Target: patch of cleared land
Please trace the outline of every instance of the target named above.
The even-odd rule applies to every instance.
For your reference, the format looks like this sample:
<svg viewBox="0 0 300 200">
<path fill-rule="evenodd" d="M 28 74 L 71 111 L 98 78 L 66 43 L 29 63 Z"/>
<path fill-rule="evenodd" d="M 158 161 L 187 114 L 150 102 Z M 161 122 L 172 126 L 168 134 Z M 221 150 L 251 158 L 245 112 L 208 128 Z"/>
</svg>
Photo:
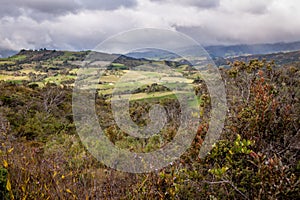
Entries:
<svg viewBox="0 0 300 200">
<path fill-rule="evenodd" d="M 16 80 L 21 81 L 26 80 L 30 80 L 28 76 L 20 76 L 6 75 L 0 74 L 0 80 L 7 81 L 18 81 Z"/>
</svg>

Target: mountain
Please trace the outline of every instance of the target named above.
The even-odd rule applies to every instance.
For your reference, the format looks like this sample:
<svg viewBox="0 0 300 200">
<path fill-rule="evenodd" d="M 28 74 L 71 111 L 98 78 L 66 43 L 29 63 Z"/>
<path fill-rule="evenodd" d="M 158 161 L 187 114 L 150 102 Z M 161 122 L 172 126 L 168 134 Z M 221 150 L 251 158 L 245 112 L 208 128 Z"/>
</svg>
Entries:
<svg viewBox="0 0 300 200">
<path fill-rule="evenodd" d="M 274 61 L 277 66 L 282 66 L 296 63 L 300 63 L 300 51 L 295 51 L 291 52 L 284 52 L 268 54 L 263 54 L 244 56 L 235 57 L 224 59 L 226 61 L 233 62 L 236 60 L 247 62 L 248 62 L 251 60 L 257 59 L 259 60 Z"/>
<path fill-rule="evenodd" d="M 287 52 L 300 50 L 300 41 L 294 42 L 284 43 L 285 42 L 270 44 L 262 44 L 246 45 L 248 44 L 233 45 L 225 46 L 227 45 L 205 46 L 204 48 L 213 59 L 218 58 L 226 58 L 231 57 L 251 55 L 268 54 L 276 53 L 281 52 Z M 159 49 L 146 48 L 146 49 L 131 52 L 125 55 L 125 56 L 137 59 L 142 59 L 142 58 L 146 59 L 155 60 L 173 60 L 180 57 L 174 53 Z M 176 50 L 176 53 L 182 55 L 196 56 L 205 54 L 202 47 L 194 46 L 190 47 Z M 1 49 L 0 47 L 0 58 L 8 57 L 16 54 L 17 52 L 13 50 Z"/>
<path fill-rule="evenodd" d="M 76 68 L 83 65 L 87 63 L 91 63 L 103 65 L 107 66 L 109 68 L 114 68 L 127 69 L 149 63 L 152 61 L 143 58 L 139 59 L 119 54 L 110 54 L 101 52 L 87 51 L 74 52 L 70 51 L 63 51 L 42 49 L 38 50 L 24 50 L 24 49 L 16 54 L 9 57 L 0 59 L 0 70 L 6 70 L 14 71 L 18 70 L 24 66 L 31 65 L 38 66 L 46 71 L 55 69 L 56 70 L 62 70 L 65 68 Z M 173 62 L 165 62 L 170 65 L 174 65 Z"/>
<path fill-rule="evenodd" d="M 300 40 L 299 42 L 281 43 L 267 44 L 241 45 L 223 46 L 217 45 L 219 46 L 210 46 L 204 47 L 210 55 L 212 57 L 224 57 L 222 58 L 231 57 L 244 55 L 265 54 L 269 54 L 273 53 L 284 52 L 295 51 L 300 50 Z"/>
<path fill-rule="evenodd" d="M 127 54 L 125 55 L 127 56 L 138 59 L 142 59 L 142 58 L 146 59 L 157 60 L 172 60 L 177 58 L 179 56 L 174 53 L 159 49 L 147 48 L 146 49 L 134 51 Z"/>
<path fill-rule="evenodd" d="M 3 63 L 4 63 L 1 68 L 8 68 L 13 69 L 19 66 L 14 63 L 23 64 L 41 62 L 49 62 L 48 64 L 55 62 L 63 62 L 75 65 L 80 65 L 84 63 L 81 61 L 102 61 L 118 63 L 129 68 L 153 62 L 154 61 L 158 61 L 171 66 L 189 65 L 189 63 L 182 59 L 176 54 L 161 50 L 152 49 L 148 49 L 141 51 L 132 52 L 126 55 L 114 54 L 110 54 L 98 52 L 86 51 L 75 52 L 65 51 L 48 50 L 44 49 L 45 50 L 22 50 L 16 54 L 10 57 L 1 59 Z M 275 53 L 246 55 L 227 57 L 213 57 L 213 60 L 217 66 L 223 66 L 228 64 L 228 62 L 233 62 L 236 60 L 247 62 L 254 59 L 272 61 L 273 59 L 278 66 L 282 66 L 293 63 L 300 63 L 300 50 L 296 51 L 282 52 Z M 207 56 L 207 53 L 201 48 L 196 46 L 187 49 L 183 49 L 177 54 L 184 55 L 188 55 L 194 58 L 198 58 Z M 282 45 L 276 44 L 278 45 L 271 45 L 277 47 L 277 49 L 287 47 L 286 44 Z M 293 43 L 289 49 L 295 48 L 298 46 Z"/>
<path fill-rule="evenodd" d="M 283 43 L 266 44 L 262 44 L 246 45 L 246 44 L 226 46 L 221 45 L 215 46 L 209 46 L 203 47 L 207 52 L 213 59 L 219 58 L 238 57 L 236 56 L 250 55 L 269 54 L 281 52 L 287 52 L 300 50 L 300 41 L 298 42 Z M 159 49 L 152 49 L 150 48 L 128 53 L 127 56 L 135 58 L 142 58 L 158 60 L 173 60 L 179 57 L 178 55 L 190 56 L 195 57 L 201 57 L 206 56 L 206 52 L 204 52 L 202 47 L 196 46 L 191 46 L 184 49 L 176 49 L 177 56 L 175 53 Z"/>
</svg>

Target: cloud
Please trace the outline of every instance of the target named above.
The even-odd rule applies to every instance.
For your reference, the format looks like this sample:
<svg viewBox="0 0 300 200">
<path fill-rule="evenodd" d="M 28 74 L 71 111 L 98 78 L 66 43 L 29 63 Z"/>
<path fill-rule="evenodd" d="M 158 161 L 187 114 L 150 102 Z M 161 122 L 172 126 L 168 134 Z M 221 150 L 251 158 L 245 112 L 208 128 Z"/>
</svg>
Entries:
<svg viewBox="0 0 300 200">
<path fill-rule="evenodd" d="M 112 10 L 117 9 L 121 7 L 133 7 L 137 4 L 135 0 L 116 0 L 112 1 L 102 0 L 53 0 L 49 1 L 37 0 L 2 0 L 2 4 L 0 8 L 0 17 L 7 16 L 18 16 L 23 14 L 27 14 L 33 17 L 38 17 L 39 15 L 44 16 L 51 17 L 60 15 L 64 15 L 70 13 L 77 13 L 83 10 Z"/>
<path fill-rule="evenodd" d="M 80 0 L 80 5 L 84 8 L 94 10 L 114 10 L 120 8 L 120 7 L 131 8 L 137 5 L 137 2 L 134 0 L 113 0 L 109 1 L 105 0 L 96 0 L 98 1 L 92 0 Z"/>
<path fill-rule="evenodd" d="M 162 4 L 166 3 L 170 5 L 179 4 L 177 5 L 190 6 L 194 6 L 200 8 L 213 8 L 218 6 L 220 2 L 220 0 L 152 0 L 150 1 L 156 2 Z"/>
<path fill-rule="evenodd" d="M 262 14 L 268 12 L 268 8 L 271 7 L 275 0 L 267 0 L 263 1 L 255 0 L 242 0 L 244 1 L 238 0 L 223 0 L 221 3 L 221 7 L 228 12 L 250 13 L 255 14 Z"/>
<path fill-rule="evenodd" d="M 0 9 L 0 48 L 18 50 L 22 48 L 30 49 L 48 48 L 77 50 L 94 48 L 98 43 L 115 34 L 127 30 L 146 27 L 176 30 L 184 33 L 196 39 L 199 43 L 204 45 L 250 43 L 264 43 L 300 40 L 300 2 L 296 0 L 271 0 L 267 1 L 255 0 L 215 0 L 209 1 L 197 0 L 128 0 L 105 1 L 79 0 L 55 0 L 46 2 L 37 0 L 3 0 Z"/>
<path fill-rule="evenodd" d="M 59 15 L 64 14 L 70 12 L 74 12 L 78 9 L 78 5 L 75 0 L 66 0 L 62 1 L 58 0 L 45 1 L 35 0 L 2 0 L 2 5 L 0 9 L 0 14 L 2 17 L 5 16 L 19 16 L 25 13 L 30 13 L 34 12 L 41 13 L 56 15 Z"/>
<path fill-rule="evenodd" d="M 194 38 L 202 44 L 208 45 L 223 44 L 238 44 L 242 43 L 247 44 L 264 43 L 287 42 L 296 41 L 300 41 L 300 27 L 296 24 L 300 24 L 300 2 L 295 0 L 289 0 L 285 1 L 275 0 L 262 1 L 256 0 L 247 0 L 243 1 L 235 0 L 221 0 L 219 7 L 211 11 L 202 12 L 195 18 L 199 19 L 198 24 L 191 25 L 185 24 L 179 24 L 173 25 L 177 30 L 189 35 Z"/>
<path fill-rule="evenodd" d="M 112 35 L 128 29 L 132 28 L 131 24 L 133 19 L 126 10 L 121 10 L 116 12 L 112 11 L 97 11 L 99 10 L 89 11 L 86 10 L 75 14 L 72 13 L 58 17 L 53 20 L 38 21 L 28 16 L 21 16 L 16 18 L 12 17 L 5 17 L 0 20 L 0 26 L 3 31 L 0 30 L 0 47 L 4 46 L 9 49 L 18 50 L 24 48 L 29 49 L 37 49 L 45 47 L 47 48 L 64 49 L 75 50 L 86 49 L 90 49 L 94 47 L 103 40 Z"/>
</svg>

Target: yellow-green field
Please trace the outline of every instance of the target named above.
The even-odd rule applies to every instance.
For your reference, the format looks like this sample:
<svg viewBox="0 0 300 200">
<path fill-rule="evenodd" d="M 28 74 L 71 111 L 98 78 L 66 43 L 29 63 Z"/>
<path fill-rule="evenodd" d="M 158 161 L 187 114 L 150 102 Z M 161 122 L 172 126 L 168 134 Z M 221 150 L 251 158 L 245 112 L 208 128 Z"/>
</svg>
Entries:
<svg viewBox="0 0 300 200">
<path fill-rule="evenodd" d="M 49 77 L 45 79 L 44 78 L 44 82 L 47 82 L 59 84 L 64 81 L 70 80 L 76 78 L 76 76 L 66 75 L 59 75 L 55 76 Z"/>
<path fill-rule="evenodd" d="M 6 65 L 4 64 L 12 65 L 16 63 L 13 61 L 3 60 L 5 61 L 0 61 L 0 65 Z"/>
<path fill-rule="evenodd" d="M 45 75 L 48 73 L 35 70 L 36 63 L 30 63 L 26 64 L 22 64 L 22 69 L 15 71 L 0 71 L 0 80 L 5 81 L 31 81 L 43 88 L 48 83 L 54 83 L 58 85 L 63 84 L 64 81 L 69 81 L 76 80 L 78 74 L 86 74 L 87 88 L 93 88 L 98 89 L 99 94 L 106 95 L 112 95 L 113 91 L 123 92 L 124 98 L 130 98 L 130 101 L 133 101 L 147 99 L 155 99 L 167 97 L 174 98 L 175 96 L 173 92 L 174 88 L 181 88 L 181 92 L 184 93 L 186 87 L 192 87 L 193 79 L 187 78 L 182 76 L 182 72 L 186 72 L 185 67 L 182 67 L 179 71 L 167 69 L 157 69 L 160 71 L 154 71 L 150 69 L 124 70 L 119 69 L 115 70 L 104 70 L 101 76 L 98 79 L 99 68 L 80 68 L 71 69 L 66 74 L 62 74 L 58 71 L 47 77 L 42 80 L 31 79 L 30 74 L 41 75 Z M 145 91 L 145 87 L 149 87 L 154 83 L 164 86 L 170 89 L 172 91 L 160 91 L 158 90 L 150 92 Z M 56 60 L 50 64 L 45 62 L 41 63 L 44 68 L 54 67 L 53 64 L 61 64 L 63 61 Z M 14 64 L 14 60 L 25 59 L 21 56 L 10 59 L 12 60 L 4 60 L 0 61 L 0 65 L 6 63 Z M 140 93 L 133 94 L 129 97 L 128 93 L 132 93 L 134 90 L 143 88 Z M 113 67 L 125 67 L 122 64 L 114 63 Z M 16 72 L 21 76 L 14 76 Z M 74 86 L 71 82 L 69 85 Z"/>
<path fill-rule="evenodd" d="M 130 99 L 130 101 L 134 101 L 148 99 L 155 99 L 167 97 L 170 98 L 176 98 L 173 88 L 181 87 L 183 91 L 178 91 L 175 93 L 184 93 L 188 92 L 184 89 L 193 87 L 192 83 L 193 81 L 192 79 L 188 79 L 184 77 L 179 73 L 175 72 L 171 74 L 146 71 L 133 71 L 123 70 L 123 76 L 113 74 L 109 74 L 101 77 L 99 81 L 103 84 L 92 84 L 88 87 L 92 88 L 99 89 L 98 93 L 104 95 L 111 95 L 115 92 L 127 92 L 131 93 L 135 90 L 139 88 L 145 88 L 150 86 L 154 83 L 164 86 L 170 89 L 172 91 L 147 92 L 141 92 L 134 94 L 122 94 L 121 97 L 126 99 Z"/>
<path fill-rule="evenodd" d="M 47 74 L 44 72 L 37 71 L 32 68 L 25 68 L 21 70 L 19 70 L 19 72 L 27 74 L 31 73 L 36 74 Z"/>
<path fill-rule="evenodd" d="M 174 92 L 170 91 L 165 91 L 167 92 L 161 92 L 145 93 L 140 93 L 129 95 L 122 95 L 122 98 L 125 99 L 129 99 L 131 101 L 141 100 L 148 99 L 153 99 L 167 97 L 175 98 L 176 97 Z M 186 92 L 177 92 L 178 95 L 180 93 L 183 94 Z"/>
<path fill-rule="evenodd" d="M 0 80 L 7 81 L 20 81 L 29 80 L 29 77 L 27 76 L 18 76 L 8 75 L 4 75 L 0 74 Z"/>
</svg>

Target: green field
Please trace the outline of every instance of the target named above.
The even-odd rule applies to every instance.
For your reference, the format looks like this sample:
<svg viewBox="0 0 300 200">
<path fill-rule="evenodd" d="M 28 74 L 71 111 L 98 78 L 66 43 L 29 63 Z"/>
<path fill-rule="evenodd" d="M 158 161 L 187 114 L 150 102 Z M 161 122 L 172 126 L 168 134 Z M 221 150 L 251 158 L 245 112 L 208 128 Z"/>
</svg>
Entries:
<svg viewBox="0 0 300 200">
<path fill-rule="evenodd" d="M 125 99 L 129 94 L 137 90 L 142 91 L 131 95 L 130 101 L 132 101 L 167 98 L 177 98 L 172 91 L 179 88 L 179 92 L 183 93 L 185 92 L 184 88 L 188 86 L 193 88 L 192 79 L 188 79 L 182 76 L 183 73 L 187 73 L 187 66 L 183 65 L 176 69 L 162 68 L 153 69 L 151 66 L 147 67 L 147 62 L 135 70 L 128 70 L 128 68 L 125 64 L 119 63 L 113 63 L 103 72 L 102 76 L 97 79 L 98 68 L 80 68 L 82 65 L 82 59 L 86 54 L 86 52 L 77 52 L 63 51 L 63 54 L 57 57 L 53 57 L 47 60 L 29 62 L 20 64 L 21 68 L 17 68 L 12 74 L 8 70 L 0 76 L 0 80 L 7 81 L 17 81 L 21 83 L 23 80 L 32 81 L 31 84 L 35 83 L 40 87 L 44 87 L 46 83 L 54 83 L 58 85 L 65 84 L 64 82 L 76 80 L 78 74 L 86 74 L 85 80 L 89 83 L 86 87 L 91 88 L 98 89 L 99 94 L 108 95 L 108 96 L 112 95 L 115 91 L 123 93 Z M 35 54 L 43 53 L 43 51 L 37 51 L 28 56 L 24 55 L 16 55 L 6 59 L 0 59 L 0 65 L 8 64 L 13 65 L 17 62 L 26 59 Z M 170 89 L 170 91 L 166 90 L 145 92 L 154 83 L 160 86 L 164 86 Z M 95 65 L 108 65 L 109 63 L 105 61 L 97 61 Z M 163 62 L 159 61 L 155 63 L 160 66 Z M 16 71 L 21 76 L 13 76 Z M 73 65 L 78 67 L 69 68 L 69 65 Z M 36 70 L 36 66 L 41 66 Z M 42 77 L 46 75 L 46 79 Z"/>
<path fill-rule="evenodd" d="M 0 73 L 0 80 L 7 81 L 20 81 L 29 80 L 29 77 L 27 76 L 20 76 L 6 75 L 1 75 Z"/>
<path fill-rule="evenodd" d="M 99 94 L 110 95 L 116 90 L 118 92 L 124 92 L 124 98 L 127 98 L 130 93 L 137 89 L 141 89 L 143 91 L 154 83 L 170 88 L 171 91 L 140 92 L 130 96 L 130 101 L 135 101 L 148 99 L 177 98 L 172 91 L 176 88 L 184 88 L 187 86 L 192 87 L 192 79 L 183 78 L 182 73 L 185 69 L 183 66 L 179 71 L 169 71 L 160 70 L 162 72 L 137 70 L 122 70 L 125 66 L 124 64 L 116 63 L 111 64 L 116 70 L 105 70 L 102 75 L 98 80 L 94 79 L 99 71 L 97 68 L 75 68 L 70 70 L 67 75 L 59 74 L 55 74 L 42 80 L 31 82 L 37 84 L 41 87 L 44 87 L 46 83 L 53 83 L 60 85 L 65 81 L 74 80 L 77 78 L 76 74 L 87 74 L 86 81 L 91 82 L 87 87 L 92 88 L 99 89 Z M 25 80 L 30 81 L 29 74 L 41 75 L 45 75 L 48 73 L 34 70 L 35 63 L 27 63 L 22 65 L 23 69 L 17 71 L 23 76 L 14 76 L 13 73 L 5 72 L 6 73 L 0 76 L 0 80 L 7 81 L 17 81 L 21 82 Z M 74 56 L 74 52 L 65 52 L 65 54 L 58 59 L 50 62 L 43 62 L 41 66 L 45 69 L 55 67 L 63 62 L 62 60 Z M 25 56 L 16 56 L 9 59 L 16 60 L 24 59 Z M 1 63 L 13 63 L 13 61 L 0 61 L 0 65 Z M 184 89 L 180 92 L 184 93 Z"/>
<path fill-rule="evenodd" d="M 16 63 L 14 61 L 4 60 L 0 60 L 0 65 L 6 65 L 4 64 L 11 65 L 12 65 Z"/>
<path fill-rule="evenodd" d="M 7 58 L 11 61 L 20 61 L 25 59 L 28 57 L 25 55 L 17 55 Z"/>
<path fill-rule="evenodd" d="M 76 78 L 76 76 L 68 75 L 58 75 L 56 76 L 49 77 L 45 79 L 44 78 L 44 82 L 55 83 L 59 85 L 60 84 L 64 81 L 71 80 Z"/>
</svg>

